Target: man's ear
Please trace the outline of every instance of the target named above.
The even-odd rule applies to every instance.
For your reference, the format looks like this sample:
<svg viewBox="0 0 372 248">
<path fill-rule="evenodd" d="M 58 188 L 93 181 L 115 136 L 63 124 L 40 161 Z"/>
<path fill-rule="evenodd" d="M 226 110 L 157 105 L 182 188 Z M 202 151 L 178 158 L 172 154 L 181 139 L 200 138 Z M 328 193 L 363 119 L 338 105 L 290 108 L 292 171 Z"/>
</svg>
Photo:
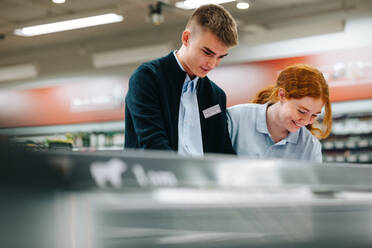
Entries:
<svg viewBox="0 0 372 248">
<path fill-rule="evenodd" d="M 182 38 L 180 39 L 182 39 L 182 43 L 184 46 L 188 46 L 190 39 L 191 32 L 188 30 L 184 30 L 182 34 Z"/>
<path fill-rule="evenodd" d="M 283 88 L 279 88 L 278 93 L 278 97 L 280 102 L 283 102 L 286 98 L 286 92 Z"/>
</svg>

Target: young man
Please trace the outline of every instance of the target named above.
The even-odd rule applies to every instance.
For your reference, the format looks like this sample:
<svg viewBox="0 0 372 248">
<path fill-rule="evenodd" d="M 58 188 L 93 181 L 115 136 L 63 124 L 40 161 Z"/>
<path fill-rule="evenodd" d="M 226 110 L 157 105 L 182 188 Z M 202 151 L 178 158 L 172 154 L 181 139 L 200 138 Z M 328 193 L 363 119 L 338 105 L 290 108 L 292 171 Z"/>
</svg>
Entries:
<svg viewBox="0 0 372 248">
<path fill-rule="evenodd" d="M 228 11 L 221 6 L 209 4 L 199 7 L 191 16 L 182 35 L 182 45 L 180 49 L 171 53 L 164 57 L 141 65 L 132 75 L 129 82 L 129 89 L 126 97 L 125 120 L 125 148 L 157 149 L 178 151 L 179 154 L 199 156 L 205 153 L 234 153 L 228 133 L 226 111 L 226 94 L 205 75 L 218 65 L 223 57 L 227 55 L 229 49 L 237 44 L 237 28 L 234 20 Z"/>
</svg>

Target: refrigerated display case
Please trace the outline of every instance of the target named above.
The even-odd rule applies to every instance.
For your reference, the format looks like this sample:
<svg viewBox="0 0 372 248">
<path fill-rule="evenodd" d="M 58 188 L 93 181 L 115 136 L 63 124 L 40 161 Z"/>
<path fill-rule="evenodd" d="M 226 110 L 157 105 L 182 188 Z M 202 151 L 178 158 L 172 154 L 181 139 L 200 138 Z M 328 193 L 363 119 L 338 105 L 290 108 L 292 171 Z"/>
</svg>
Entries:
<svg viewBox="0 0 372 248">
<path fill-rule="evenodd" d="M 2 246 L 9 247 L 223 247 L 372 247 L 372 165 L 362 164 L 322 164 L 297 161 L 277 160 L 251 160 L 232 156 L 208 155 L 202 158 L 186 158 L 173 153 L 144 151 L 104 152 L 89 153 L 71 152 L 44 152 L 32 153 L 6 148 L 2 155 L 4 159 L 2 178 L 9 178 L 0 181 L 2 233 Z"/>
</svg>

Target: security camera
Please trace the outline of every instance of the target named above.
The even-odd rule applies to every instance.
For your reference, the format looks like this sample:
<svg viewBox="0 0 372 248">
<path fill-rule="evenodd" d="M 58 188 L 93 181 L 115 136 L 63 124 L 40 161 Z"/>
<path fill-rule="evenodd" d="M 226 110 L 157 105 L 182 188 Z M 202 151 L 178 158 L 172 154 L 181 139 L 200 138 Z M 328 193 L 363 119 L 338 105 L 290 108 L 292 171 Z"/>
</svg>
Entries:
<svg viewBox="0 0 372 248">
<path fill-rule="evenodd" d="M 149 7 L 149 14 L 151 22 L 151 23 L 155 25 L 159 25 L 164 22 L 164 17 L 162 13 L 162 2 L 159 1 L 155 3 L 157 4 L 150 4 Z"/>
</svg>

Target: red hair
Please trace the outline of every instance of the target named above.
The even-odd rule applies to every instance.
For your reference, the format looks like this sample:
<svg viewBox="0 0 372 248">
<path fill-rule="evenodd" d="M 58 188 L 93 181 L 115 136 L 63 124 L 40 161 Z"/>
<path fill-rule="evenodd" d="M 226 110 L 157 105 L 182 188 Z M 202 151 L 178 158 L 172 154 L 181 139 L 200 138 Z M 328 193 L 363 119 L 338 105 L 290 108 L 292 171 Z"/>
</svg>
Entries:
<svg viewBox="0 0 372 248">
<path fill-rule="evenodd" d="M 279 75 L 275 84 L 267 87 L 258 92 L 252 102 L 255 103 L 263 104 L 267 102 L 272 102 L 274 103 L 278 101 L 278 92 L 280 88 L 284 89 L 286 94 L 287 99 L 293 98 L 298 99 L 305 97 L 311 97 L 317 99 L 321 99 L 325 105 L 325 114 L 321 125 L 317 122 L 306 126 L 312 133 L 315 136 L 320 139 L 323 139 L 329 136 L 332 126 L 332 115 L 328 85 L 322 73 L 312 66 L 304 64 L 295 64 L 285 68 Z M 322 127 L 316 127 L 320 125 Z"/>
</svg>

